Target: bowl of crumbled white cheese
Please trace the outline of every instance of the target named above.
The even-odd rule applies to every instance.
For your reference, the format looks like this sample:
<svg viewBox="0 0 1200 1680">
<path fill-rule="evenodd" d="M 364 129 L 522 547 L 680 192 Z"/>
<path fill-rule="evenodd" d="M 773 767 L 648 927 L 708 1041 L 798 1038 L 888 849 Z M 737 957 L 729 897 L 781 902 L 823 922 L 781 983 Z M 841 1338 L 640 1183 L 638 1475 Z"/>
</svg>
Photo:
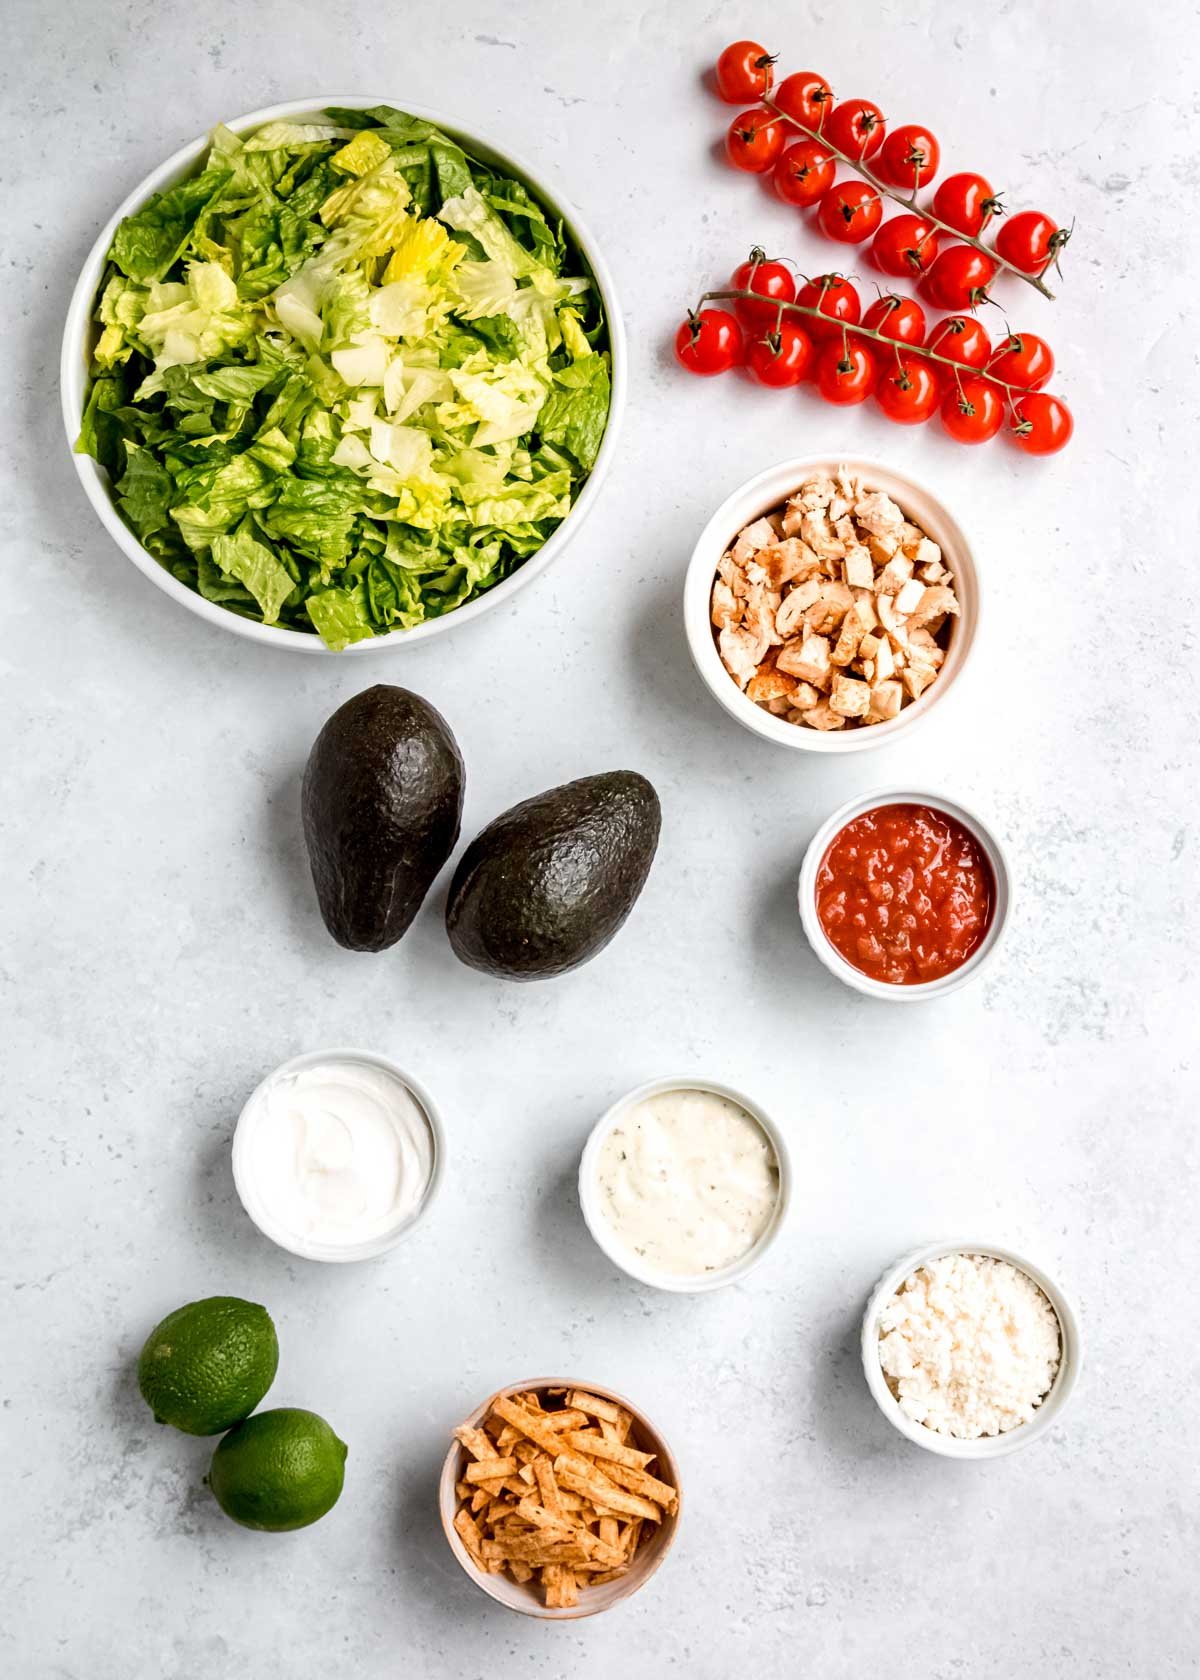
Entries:
<svg viewBox="0 0 1200 1680">
<path fill-rule="evenodd" d="M 1032 1443 L 1056 1421 L 1076 1385 L 1081 1364 L 1078 1318 L 1062 1289 L 1038 1267 L 1009 1250 L 988 1245 L 938 1243 L 910 1252 L 884 1273 L 872 1293 L 862 1323 L 862 1357 L 868 1385 L 880 1409 L 897 1430 L 915 1444 L 945 1456 L 975 1459 L 998 1457 Z"/>
</svg>

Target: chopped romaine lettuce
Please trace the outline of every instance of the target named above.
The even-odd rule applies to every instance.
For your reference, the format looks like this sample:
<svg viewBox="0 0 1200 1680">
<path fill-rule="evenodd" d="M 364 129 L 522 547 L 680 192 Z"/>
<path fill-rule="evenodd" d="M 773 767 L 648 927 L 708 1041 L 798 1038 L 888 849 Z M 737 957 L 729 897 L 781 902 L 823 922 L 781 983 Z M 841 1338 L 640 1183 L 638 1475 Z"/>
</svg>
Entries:
<svg viewBox="0 0 1200 1680">
<path fill-rule="evenodd" d="M 383 106 L 371 112 L 332 110 L 312 123 L 274 122 L 245 137 L 218 127 L 203 169 L 127 217 L 115 235 L 97 301 L 98 337 L 79 445 L 112 475 L 119 511 L 141 542 L 174 576 L 232 612 L 320 634 L 333 648 L 446 613 L 505 578 L 540 547 L 569 510 L 598 455 L 612 395 L 601 298 L 578 251 L 522 182 L 498 176 L 427 122 Z"/>
</svg>

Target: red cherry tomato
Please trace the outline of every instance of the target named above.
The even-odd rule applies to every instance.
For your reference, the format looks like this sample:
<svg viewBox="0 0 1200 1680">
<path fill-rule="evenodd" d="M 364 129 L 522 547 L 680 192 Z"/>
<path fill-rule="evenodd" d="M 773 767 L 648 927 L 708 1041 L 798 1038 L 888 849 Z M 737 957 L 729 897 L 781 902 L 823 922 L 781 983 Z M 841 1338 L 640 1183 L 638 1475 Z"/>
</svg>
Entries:
<svg viewBox="0 0 1200 1680">
<path fill-rule="evenodd" d="M 835 165 L 831 154 L 816 141 L 806 139 L 789 146 L 782 152 L 773 169 L 773 185 L 778 196 L 786 202 L 800 208 L 808 208 L 817 203 L 834 184 Z"/>
<path fill-rule="evenodd" d="M 967 376 L 955 380 L 945 392 L 941 405 L 941 420 L 946 431 L 959 442 L 967 444 L 983 443 L 996 435 L 1003 420 L 1004 401 L 996 386 L 984 378 Z"/>
<path fill-rule="evenodd" d="M 1010 333 L 1008 337 L 996 347 L 988 364 L 988 372 L 1005 383 L 1028 390 L 1036 390 L 1045 385 L 1052 376 L 1055 364 L 1053 354 L 1045 340 L 1032 333 Z"/>
<path fill-rule="evenodd" d="M 838 323 L 858 324 L 861 314 L 861 305 L 857 292 L 851 283 L 839 274 L 824 274 L 806 282 L 796 296 L 796 302 L 806 307 L 816 309 L 827 321 L 804 317 L 806 329 L 812 338 L 819 343 L 835 334 L 840 344 L 842 335 L 838 329 Z"/>
<path fill-rule="evenodd" d="M 1021 211 L 1003 223 L 996 237 L 995 246 L 997 253 L 1020 272 L 1036 276 L 1041 274 L 1058 255 L 1070 236 L 1070 230 L 1061 229 L 1046 215 L 1037 211 Z"/>
<path fill-rule="evenodd" d="M 720 97 L 729 104 L 740 104 L 765 97 L 771 86 L 775 58 L 755 41 L 743 40 L 731 44 L 719 56 L 716 67 L 716 80 Z"/>
<path fill-rule="evenodd" d="M 940 387 L 929 365 L 920 358 L 900 353 L 898 367 L 895 361 L 884 363 L 875 394 L 877 404 L 888 419 L 901 424 L 921 424 L 928 420 L 937 409 L 941 398 Z"/>
<path fill-rule="evenodd" d="M 748 343 L 745 356 L 745 365 L 750 376 L 762 385 L 778 388 L 799 384 L 809 373 L 815 354 L 811 338 L 803 328 L 784 318 L 777 331 L 773 329 Z"/>
<path fill-rule="evenodd" d="M 774 92 L 774 104 L 804 127 L 814 130 L 820 129 L 833 104 L 833 95 L 826 80 L 815 72 L 803 71 L 787 76 Z"/>
<path fill-rule="evenodd" d="M 882 201 L 876 189 L 864 181 L 851 180 L 838 184 L 822 198 L 818 211 L 817 220 L 822 232 L 834 241 L 858 244 L 874 232 L 882 218 Z"/>
<path fill-rule="evenodd" d="M 688 319 L 678 329 L 675 340 L 675 355 L 682 366 L 692 373 L 707 377 L 723 373 L 741 361 L 743 345 L 742 329 L 734 316 L 723 310 L 704 309 L 697 313 L 690 313 Z"/>
<path fill-rule="evenodd" d="M 970 246 L 956 244 L 941 250 L 921 283 L 926 296 L 937 306 L 953 310 L 974 309 L 988 298 L 987 289 L 998 270 L 998 264 L 991 256 Z"/>
<path fill-rule="evenodd" d="M 914 300 L 894 293 L 882 295 L 869 306 L 863 318 L 862 324 L 899 343 L 919 346 L 923 343 L 925 334 L 925 316 L 920 304 Z"/>
<path fill-rule="evenodd" d="M 939 238 L 932 224 L 918 214 L 904 214 L 890 218 L 877 230 L 872 246 L 872 256 L 878 267 L 886 273 L 915 281 L 928 271 L 939 252 Z"/>
<path fill-rule="evenodd" d="M 822 344 L 817 354 L 816 383 L 821 396 L 830 403 L 844 405 L 860 404 L 869 396 L 876 383 L 878 371 L 874 358 L 862 344 L 855 343 L 852 336 L 840 334 Z M 843 344 L 843 337 L 849 341 Z"/>
<path fill-rule="evenodd" d="M 992 217 L 1002 213 L 999 195 L 995 194 L 985 177 L 970 171 L 947 176 L 937 187 L 933 202 L 933 214 L 941 221 L 970 237 L 978 237 L 983 228 Z"/>
<path fill-rule="evenodd" d="M 823 133 L 845 156 L 855 160 L 860 160 L 871 157 L 883 143 L 886 130 L 885 121 L 879 107 L 871 101 L 863 99 L 850 99 L 837 104 L 825 122 Z"/>
<path fill-rule="evenodd" d="M 1070 439 L 1074 429 L 1073 420 L 1068 408 L 1060 399 L 1043 392 L 1035 392 L 1020 398 L 1013 408 L 1013 420 L 1008 433 L 1020 448 L 1033 455 L 1048 455 L 1062 449 Z"/>
<path fill-rule="evenodd" d="M 873 173 L 886 184 L 911 193 L 918 187 L 928 185 L 936 175 L 940 159 L 940 146 L 930 130 L 919 124 L 906 124 L 890 132 L 885 139 L 873 166 Z"/>
<path fill-rule="evenodd" d="M 778 303 L 795 301 L 796 294 L 792 273 L 783 263 L 767 259 L 762 251 L 755 248 L 747 261 L 738 266 L 731 278 L 730 287 L 737 290 L 750 290 L 763 299 L 762 303 L 749 299 L 735 300 L 734 311 L 739 321 L 747 328 L 774 328 L 779 318 Z"/>
<path fill-rule="evenodd" d="M 765 108 L 742 111 L 733 121 L 727 133 L 725 147 L 728 159 L 734 167 L 745 172 L 764 173 L 772 167 L 783 148 L 785 137 L 785 124 Z"/>
<path fill-rule="evenodd" d="M 991 345 L 987 333 L 975 317 L 959 315 L 941 319 L 930 329 L 925 347 L 965 368 L 980 369 L 984 367 L 991 353 Z M 951 377 L 950 370 L 941 370 Z"/>
</svg>

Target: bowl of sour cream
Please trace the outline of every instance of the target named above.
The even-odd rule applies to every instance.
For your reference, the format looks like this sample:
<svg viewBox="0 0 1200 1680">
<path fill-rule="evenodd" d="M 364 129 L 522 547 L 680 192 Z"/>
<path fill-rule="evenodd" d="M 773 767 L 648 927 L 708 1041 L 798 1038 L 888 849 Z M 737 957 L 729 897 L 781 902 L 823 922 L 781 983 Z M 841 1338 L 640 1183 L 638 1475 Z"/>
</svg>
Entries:
<svg viewBox="0 0 1200 1680">
<path fill-rule="evenodd" d="M 672 1292 L 701 1293 L 741 1280 L 765 1255 L 781 1229 L 790 1202 L 792 1177 L 787 1145 L 782 1132 L 762 1107 L 732 1087 L 700 1077 L 662 1078 L 635 1089 L 610 1108 L 591 1132 L 579 1165 L 579 1197 L 584 1218 L 597 1245 L 619 1267 L 640 1283 Z"/>
<path fill-rule="evenodd" d="M 294 1255 L 319 1261 L 344 1262 L 371 1258 L 388 1250 L 407 1237 L 430 1206 L 440 1182 L 445 1150 L 443 1129 L 434 1103 L 420 1083 L 386 1057 L 364 1050 L 340 1049 L 304 1054 L 284 1063 L 260 1083 L 242 1109 L 233 1138 L 232 1163 L 235 1185 L 246 1212 L 263 1234 Z"/>
</svg>

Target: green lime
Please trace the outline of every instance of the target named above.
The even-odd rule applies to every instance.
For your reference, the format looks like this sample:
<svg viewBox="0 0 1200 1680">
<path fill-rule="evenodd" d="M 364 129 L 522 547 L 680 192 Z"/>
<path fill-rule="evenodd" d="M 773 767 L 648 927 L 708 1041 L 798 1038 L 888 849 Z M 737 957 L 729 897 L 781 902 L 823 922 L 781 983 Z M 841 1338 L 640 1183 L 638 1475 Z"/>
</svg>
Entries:
<svg viewBox="0 0 1200 1680">
<path fill-rule="evenodd" d="M 187 1304 L 166 1317 L 149 1336 L 138 1360 L 138 1388 L 158 1421 L 194 1435 L 220 1434 L 245 1418 L 264 1397 L 276 1374 L 279 1349 L 274 1325 L 265 1307 L 238 1298 L 214 1297 Z"/>
<path fill-rule="evenodd" d="M 281 1531 L 298 1529 L 319 1520 L 335 1505 L 342 1491 L 347 1448 L 321 1416 L 303 1409 L 279 1408 L 251 1416 L 231 1430 L 217 1446 L 209 1472 L 208 1483 L 223 1511 L 240 1524 L 258 1530 Z"/>
</svg>

